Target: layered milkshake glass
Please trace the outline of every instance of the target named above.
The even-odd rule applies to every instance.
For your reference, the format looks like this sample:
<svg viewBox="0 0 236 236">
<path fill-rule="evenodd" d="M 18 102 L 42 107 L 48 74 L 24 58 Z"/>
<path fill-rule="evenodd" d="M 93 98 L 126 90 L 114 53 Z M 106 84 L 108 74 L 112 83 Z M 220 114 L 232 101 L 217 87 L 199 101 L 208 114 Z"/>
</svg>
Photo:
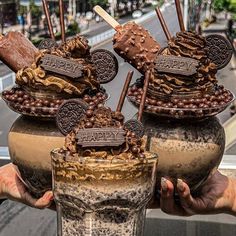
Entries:
<svg viewBox="0 0 236 236">
<path fill-rule="evenodd" d="M 58 235 L 69 236 L 69 235 L 92 236 L 142 236 L 144 227 L 145 217 L 145 208 L 153 194 L 156 176 L 157 156 L 151 153 L 145 152 L 146 158 L 142 159 L 132 158 L 134 159 L 122 159 L 115 156 L 111 159 L 95 158 L 78 156 L 77 158 L 60 149 L 56 149 L 51 152 L 52 159 L 53 179 L 53 189 L 58 215 Z"/>
</svg>

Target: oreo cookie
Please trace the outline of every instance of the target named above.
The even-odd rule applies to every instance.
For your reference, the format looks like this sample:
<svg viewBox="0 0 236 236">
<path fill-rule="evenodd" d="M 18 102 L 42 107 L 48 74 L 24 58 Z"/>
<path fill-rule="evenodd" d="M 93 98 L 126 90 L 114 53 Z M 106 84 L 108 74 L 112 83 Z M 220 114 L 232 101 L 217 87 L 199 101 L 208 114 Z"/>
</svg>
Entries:
<svg viewBox="0 0 236 236">
<path fill-rule="evenodd" d="M 215 63 L 217 67 L 217 69 L 221 69 L 225 67 L 230 61 L 233 54 L 233 49 L 231 44 L 224 36 L 216 34 L 212 34 L 207 36 L 206 37 L 208 52 L 208 57 L 209 57 L 211 61 Z"/>
<path fill-rule="evenodd" d="M 98 81 L 102 84 L 108 83 L 114 79 L 118 72 L 118 63 L 117 59 L 113 53 L 107 50 L 103 49 L 98 49 L 91 52 L 92 60 L 92 62 L 95 64 L 97 76 Z"/>
<path fill-rule="evenodd" d="M 130 131 L 135 133 L 137 137 L 142 138 L 144 134 L 144 128 L 143 124 L 139 121 L 135 119 L 130 119 L 132 120 L 128 120 L 126 123 L 125 121 L 124 128 Z"/>
<path fill-rule="evenodd" d="M 45 39 L 40 42 L 38 46 L 38 49 L 49 49 L 53 47 L 57 47 L 58 45 L 55 40 L 48 38 L 49 39 Z"/>
<path fill-rule="evenodd" d="M 80 99 L 71 99 L 61 104 L 61 105 L 58 109 L 56 117 L 56 123 L 58 128 L 63 135 L 66 135 L 70 133 L 73 129 L 78 124 L 80 119 L 84 116 L 86 111 L 89 105 L 82 100 Z"/>
</svg>

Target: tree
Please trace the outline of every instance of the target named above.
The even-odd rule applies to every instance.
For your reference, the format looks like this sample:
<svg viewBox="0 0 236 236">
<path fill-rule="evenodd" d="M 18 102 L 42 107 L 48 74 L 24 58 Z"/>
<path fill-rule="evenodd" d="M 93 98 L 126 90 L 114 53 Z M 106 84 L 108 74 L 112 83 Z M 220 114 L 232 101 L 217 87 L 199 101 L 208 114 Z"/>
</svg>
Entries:
<svg viewBox="0 0 236 236">
<path fill-rule="evenodd" d="M 229 10 L 230 2 L 230 0 L 213 0 L 213 8 L 215 12 L 220 12 L 224 10 Z"/>
<path fill-rule="evenodd" d="M 108 2 L 108 0 L 89 0 L 89 1 L 92 6 L 92 7 L 96 5 L 99 5 L 104 8 L 107 6 Z"/>
</svg>

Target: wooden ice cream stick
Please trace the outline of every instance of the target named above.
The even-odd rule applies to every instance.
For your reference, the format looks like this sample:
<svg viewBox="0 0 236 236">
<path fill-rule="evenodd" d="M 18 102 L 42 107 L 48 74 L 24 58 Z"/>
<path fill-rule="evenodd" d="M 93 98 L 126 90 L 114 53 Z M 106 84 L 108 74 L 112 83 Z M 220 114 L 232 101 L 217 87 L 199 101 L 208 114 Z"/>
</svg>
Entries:
<svg viewBox="0 0 236 236">
<path fill-rule="evenodd" d="M 180 2 L 179 0 L 175 0 L 176 9 L 179 23 L 180 29 L 181 31 L 185 31 L 185 27 L 184 25 L 182 13 L 181 8 Z"/>
<path fill-rule="evenodd" d="M 170 40 L 171 39 L 171 35 L 169 31 L 165 21 L 161 12 L 160 8 L 158 7 L 154 10 L 156 10 L 156 13 L 161 24 L 163 30 L 166 36 L 167 40 Z"/>
<path fill-rule="evenodd" d="M 64 11 L 63 0 L 59 0 L 59 4 L 60 18 L 61 34 L 63 44 L 66 40 L 65 33 L 64 15 Z"/>
<path fill-rule="evenodd" d="M 51 38 L 51 39 L 55 40 L 55 36 L 53 30 L 52 24 L 51 21 L 48 7 L 47 2 L 47 0 L 42 0 L 44 12 L 47 20 L 49 31 Z"/>
<path fill-rule="evenodd" d="M 117 112 L 121 112 L 124 102 L 129 86 L 130 83 L 132 79 L 134 71 L 129 71 L 127 75 L 127 76 L 122 92 L 120 96 L 119 102 L 116 110 Z"/>
<path fill-rule="evenodd" d="M 102 8 L 100 6 L 96 5 L 93 9 L 96 13 L 104 19 L 110 26 L 116 30 L 117 26 L 120 26 L 120 24 L 111 16 Z"/>
<path fill-rule="evenodd" d="M 140 105 L 138 113 L 138 121 L 142 122 L 141 121 L 143 112 L 145 105 L 147 92 L 150 78 L 151 73 L 149 72 L 151 71 L 147 71 L 145 74 L 145 79 L 144 83 L 143 92 Z"/>
</svg>

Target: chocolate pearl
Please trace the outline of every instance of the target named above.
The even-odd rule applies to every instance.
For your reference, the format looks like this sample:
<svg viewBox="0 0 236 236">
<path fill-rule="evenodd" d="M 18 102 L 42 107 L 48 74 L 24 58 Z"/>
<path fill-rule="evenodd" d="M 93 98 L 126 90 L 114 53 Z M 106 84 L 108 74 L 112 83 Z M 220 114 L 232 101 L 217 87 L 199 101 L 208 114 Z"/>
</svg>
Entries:
<svg viewBox="0 0 236 236">
<path fill-rule="evenodd" d="M 42 107 L 42 103 L 38 102 L 35 104 L 35 107 Z"/>
<path fill-rule="evenodd" d="M 63 100 L 57 99 L 55 102 L 55 104 L 61 105 L 62 101 Z"/>
<path fill-rule="evenodd" d="M 223 101 L 222 101 L 219 103 L 221 106 L 226 104 L 225 103 L 224 101 Z"/>
<path fill-rule="evenodd" d="M 9 95 L 12 95 L 16 92 L 12 89 L 9 91 L 8 92 Z"/>
<path fill-rule="evenodd" d="M 24 106 L 25 111 L 29 112 L 31 109 L 31 105 L 28 103 L 27 102 Z"/>
<path fill-rule="evenodd" d="M 131 151 L 133 154 L 137 154 L 139 150 L 138 149 L 136 146 L 133 146 L 131 149 Z"/>
<path fill-rule="evenodd" d="M 184 99 L 180 101 L 183 103 L 186 104 L 188 103 L 188 100 L 186 99 Z"/>
<path fill-rule="evenodd" d="M 155 105 L 156 103 L 157 102 L 153 99 L 150 99 L 149 102 L 150 105 Z M 140 94 L 140 96 L 141 96 L 141 95 Z"/>
<path fill-rule="evenodd" d="M 184 108 L 187 109 L 189 108 L 189 105 L 184 105 Z"/>
<path fill-rule="evenodd" d="M 95 108 L 95 106 L 88 106 L 88 110 L 94 110 Z"/>
<path fill-rule="evenodd" d="M 142 88 L 138 88 L 138 92 L 141 93 L 143 93 L 143 89 Z"/>
<path fill-rule="evenodd" d="M 99 92 L 95 95 L 98 97 L 104 96 L 103 95 L 103 93 Z"/>
<path fill-rule="evenodd" d="M 8 100 L 10 100 L 11 95 L 7 94 L 6 96 L 5 94 L 5 99 Z"/>
<path fill-rule="evenodd" d="M 198 97 L 196 100 L 195 98 L 195 104 L 197 105 L 201 103 L 201 101 Z"/>
<path fill-rule="evenodd" d="M 93 101 L 97 99 L 96 95 L 95 97 L 94 95 L 92 98 Z"/>
<path fill-rule="evenodd" d="M 171 108 L 172 106 L 173 108 L 173 103 L 169 102 L 167 103 L 167 107 Z"/>
<path fill-rule="evenodd" d="M 207 101 L 207 100 L 208 99 L 204 98 L 201 100 L 203 104 L 204 103 Z"/>
<path fill-rule="evenodd" d="M 100 102 L 104 101 L 103 97 L 98 97 L 99 102 Z"/>
<path fill-rule="evenodd" d="M 93 110 L 88 110 L 86 111 L 86 115 L 89 119 L 90 118 L 93 116 Z"/>
<path fill-rule="evenodd" d="M 23 97 L 23 99 L 26 99 L 24 100 L 29 99 L 29 95 L 25 94 Z"/>
<path fill-rule="evenodd" d="M 91 123 L 94 123 L 96 121 L 95 117 L 91 117 L 90 120 Z"/>
<path fill-rule="evenodd" d="M 134 93 L 136 90 L 137 92 L 137 88 L 138 87 L 135 86 L 131 87 L 131 91 Z"/>
<path fill-rule="evenodd" d="M 136 100 L 139 105 L 141 103 L 141 99 L 138 99 Z"/>
<path fill-rule="evenodd" d="M 95 101 L 94 99 L 94 103 L 97 104 L 100 102 L 97 98 Z"/>
<path fill-rule="evenodd" d="M 177 105 L 179 108 L 183 108 L 184 107 L 184 103 L 180 102 L 179 101 Z"/>
<path fill-rule="evenodd" d="M 204 94 L 203 98 L 204 96 L 204 98 L 209 99 L 210 97 L 210 95 L 208 94 Z"/>
<path fill-rule="evenodd" d="M 10 100 L 10 101 L 14 102 L 17 101 L 17 97 L 14 96 L 16 95 L 11 95 Z"/>
<path fill-rule="evenodd" d="M 212 101 L 216 100 L 215 99 L 215 96 L 211 95 L 213 96 L 210 96 L 209 100 Z"/>
<path fill-rule="evenodd" d="M 35 102 L 38 103 L 42 103 L 43 102 L 42 99 L 36 99 Z"/>
<path fill-rule="evenodd" d="M 84 97 L 83 100 L 88 103 L 92 100 L 88 97 Z"/>
<path fill-rule="evenodd" d="M 99 108 L 103 107 L 105 106 L 101 103 L 100 103 L 96 106 Z"/>
<path fill-rule="evenodd" d="M 132 139 L 133 138 L 137 137 L 136 136 L 136 135 L 133 131 L 131 134 Z"/>
<path fill-rule="evenodd" d="M 92 123 L 88 121 L 88 122 L 85 123 L 85 128 L 92 128 L 93 126 L 93 124 Z"/>
<path fill-rule="evenodd" d="M 177 99 L 173 99 L 173 102 L 176 106 L 179 102 L 179 100 Z"/>
<path fill-rule="evenodd" d="M 96 104 L 93 102 L 89 102 L 90 107 L 91 106 L 95 106 Z"/>
<path fill-rule="evenodd" d="M 136 90 L 133 94 L 134 96 L 138 96 L 139 94 Z"/>
<path fill-rule="evenodd" d="M 43 103 L 44 106 L 49 106 L 50 104 L 51 103 L 47 100 L 44 100 Z"/>
<path fill-rule="evenodd" d="M 55 104 L 55 107 L 53 108 L 59 108 L 61 106 L 59 104 Z"/>
<path fill-rule="evenodd" d="M 22 97 L 18 97 L 17 100 L 20 104 L 21 103 L 24 101 Z"/>
<path fill-rule="evenodd" d="M 199 108 L 203 108 L 204 107 L 204 103 L 200 103 L 199 106 Z"/>
<path fill-rule="evenodd" d="M 203 108 L 209 108 L 209 105 L 205 104 Z"/>
<path fill-rule="evenodd" d="M 211 105 L 211 101 L 206 101 L 205 104 L 209 106 Z"/>
<path fill-rule="evenodd" d="M 152 106 L 148 105 L 146 109 L 150 111 L 152 110 Z"/>
<path fill-rule="evenodd" d="M 158 101 L 155 103 L 159 106 L 162 106 L 163 104 L 163 102 L 162 101 Z"/>
<path fill-rule="evenodd" d="M 192 108 L 192 109 L 196 109 L 197 107 L 197 105 L 193 105 Z"/>
<path fill-rule="evenodd" d="M 218 88 L 220 89 L 224 89 L 224 86 L 223 85 L 219 85 Z"/>
<path fill-rule="evenodd" d="M 50 102 L 50 106 L 51 108 L 55 107 L 55 103 L 54 102 Z"/>
<path fill-rule="evenodd" d="M 9 94 L 7 90 L 6 90 L 2 92 L 2 95 L 5 96 Z"/>
<path fill-rule="evenodd" d="M 128 91 L 128 96 L 132 96 L 133 95 L 132 91 Z"/>
<path fill-rule="evenodd" d="M 202 116 L 203 115 L 203 111 L 201 110 L 197 110 L 196 112 L 198 116 Z"/>
<path fill-rule="evenodd" d="M 215 96 L 219 96 L 220 92 L 218 91 L 217 90 L 214 94 Z"/>
<path fill-rule="evenodd" d="M 138 95 L 137 98 L 138 99 L 140 99 L 141 101 L 142 95 Z"/>
<path fill-rule="evenodd" d="M 191 104 L 194 104 L 195 102 L 195 98 L 194 100 L 193 98 L 189 100 L 190 105 Z"/>
</svg>

